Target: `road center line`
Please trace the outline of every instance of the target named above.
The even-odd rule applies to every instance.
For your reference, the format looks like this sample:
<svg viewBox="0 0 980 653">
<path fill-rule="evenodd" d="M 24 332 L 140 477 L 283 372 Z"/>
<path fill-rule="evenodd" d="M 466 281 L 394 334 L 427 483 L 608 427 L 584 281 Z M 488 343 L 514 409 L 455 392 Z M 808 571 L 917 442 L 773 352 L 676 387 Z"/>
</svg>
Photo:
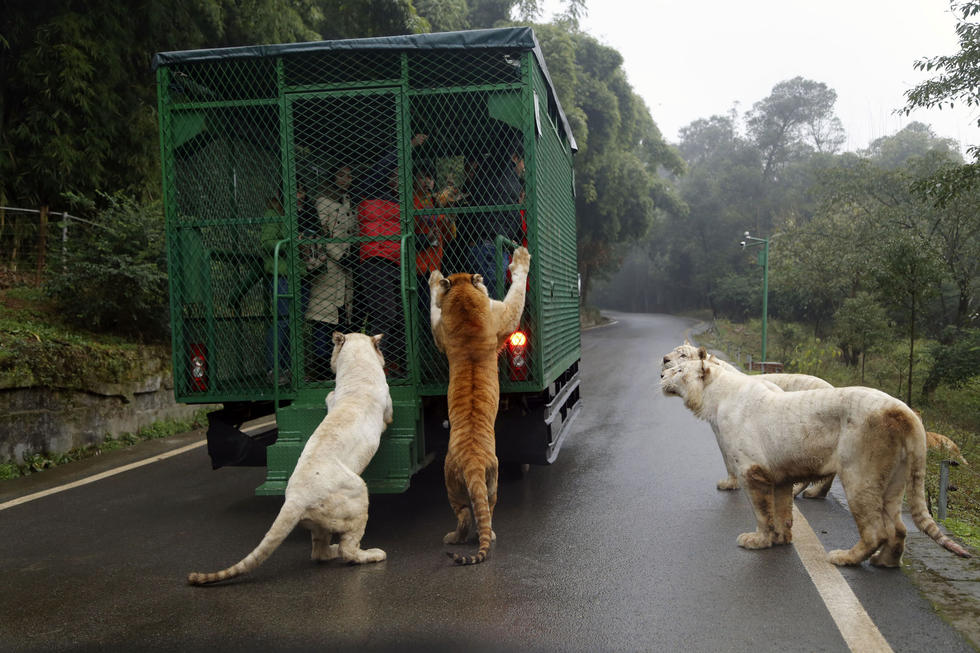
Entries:
<svg viewBox="0 0 980 653">
<path fill-rule="evenodd" d="M 892 649 L 862 606 L 837 568 L 827 561 L 825 549 L 801 512 L 794 505 L 793 538 L 797 553 L 845 641 L 852 652 L 859 653 L 891 653 Z"/>
<path fill-rule="evenodd" d="M 198 448 L 207 444 L 207 440 L 203 439 L 188 445 L 139 461 L 108 470 L 76 481 L 23 496 L 0 504 L 0 511 L 38 499 L 85 485 L 137 468 L 164 460 Z M 245 433 L 255 432 L 275 424 L 275 420 L 269 420 L 259 423 L 253 423 L 241 429 Z"/>
</svg>

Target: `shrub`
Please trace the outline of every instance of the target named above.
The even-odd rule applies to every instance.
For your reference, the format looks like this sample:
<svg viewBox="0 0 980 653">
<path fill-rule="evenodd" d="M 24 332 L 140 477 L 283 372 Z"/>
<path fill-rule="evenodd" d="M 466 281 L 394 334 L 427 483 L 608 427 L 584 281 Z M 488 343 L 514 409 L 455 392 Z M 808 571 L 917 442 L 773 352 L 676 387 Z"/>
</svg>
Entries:
<svg viewBox="0 0 980 653">
<path fill-rule="evenodd" d="M 95 331 L 109 332 L 146 341 L 164 341 L 169 329 L 164 219 L 160 202 L 143 205 L 124 195 L 100 195 L 101 210 L 97 212 L 94 226 L 73 230 L 64 252 L 50 267 L 46 290 L 66 317 L 74 318 Z M 73 196 L 74 201 L 93 210 L 95 204 Z"/>
</svg>

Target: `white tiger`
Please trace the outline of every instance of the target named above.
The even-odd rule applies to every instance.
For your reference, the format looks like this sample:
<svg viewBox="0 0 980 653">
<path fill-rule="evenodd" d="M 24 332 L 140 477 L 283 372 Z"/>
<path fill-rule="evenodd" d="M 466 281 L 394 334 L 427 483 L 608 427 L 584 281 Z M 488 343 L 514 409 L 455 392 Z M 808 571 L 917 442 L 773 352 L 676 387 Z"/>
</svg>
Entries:
<svg viewBox="0 0 980 653">
<path fill-rule="evenodd" d="M 832 388 L 831 384 L 813 375 L 776 373 L 756 376 L 752 375 L 744 375 L 748 378 L 770 382 L 784 391 L 793 391 Z M 698 359 L 698 349 L 686 339 L 684 344 L 677 346 L 662 358 L 662 370 L 676 365 L 685 361 Z M 808 498 L 824 498 L 829 491 L 834 478 L 834 473 L 815 481 L 802 495 Z M 739 486 L 737 475 L 728 465 L 727 459 L 724 455 L 728 476 L 717 482 L 716 487 L 720 490 L 737 490 Z M 720 359 L 714 360 L 725 369 L 736 373 L 743 374 L 739 369 Z M 794 496 L 800 493 L 808 483 L 799 483 L 794 488 Z M 714 425 L 712 429 L 720 447 L 720 440 Z"/>
<path fill-rule="evenodd" d="M 222 571 L 211 573 L 190 573 L 187 580 L 190 584 L 201 585 L 229 579 L 253 570 L 266 560 L 298 523 L 308 528 L 312 535 L 312 560 L 324 561 L 338 558 L 351 563 L 379 562 L 386 559 L 386 553 L 380 549 L 361 550 L 360 543 L 367 525 L 369 499 L 367 485 L 359 475 L 369 463 L 379 447 L 381 434 L 393 419 L 393 406 L 383 368 L 384 362 L 379 346 L 381 335 L 343 334 L 334 332 L 333 337 L 334 346 L 330 365 L 336 376 L 336 387 L 326 397 L 328 413 L 306 443 L 285 490 L 285 501 L 276 519 L 258 546 L 240 562 Z M 332 544 L 333 535 L 339 535 L 339 543 Z"/>
<path fill-rule="evenodd" d="M 971 557 L 965 549 L 943 534 L 928 512 L 924 492 L 926 437 L 921 420 L 902 402 L 873 388 L 855 387 L 787 392 L 726 369 L 701 347 L 698 358 L 661 371 L 662 393 L 681 397 L 689 410 L 716 427 L 722 449 L 750 498 L 757 521 L 756 531 L 740 534 L 736 542 L 744 548 L 757 549 L 792 542 L 792 483 L 809 480 L 837 470 L 861 538 L 850 550 L 831 550 L 827 560 L 836 565 L 855 565 L 869 558 L 873 565 L 892 567 L 900 565 L 906 532 L 901 516 L 902 497 L 908 485 L 908 501 L 914 525 L 941 545 L 961 557 Z"/>
</svg>

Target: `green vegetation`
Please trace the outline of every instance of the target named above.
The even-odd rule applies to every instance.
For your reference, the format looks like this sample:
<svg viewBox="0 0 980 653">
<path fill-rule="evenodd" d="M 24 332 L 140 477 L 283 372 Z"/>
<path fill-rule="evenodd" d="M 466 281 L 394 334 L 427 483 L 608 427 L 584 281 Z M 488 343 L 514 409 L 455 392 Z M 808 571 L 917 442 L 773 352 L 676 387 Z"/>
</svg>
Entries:
<svg viewBox="0 0 980 653">
<path fill-rule="evenodd" d="M 71 389 L 87 389 L 95 383 L 103 384 L 118 383 L 145 378 L 148 372 L 159 371 L 162 365 L 169 365 L 169 350 L 162 345 L 147 347 L 111 334 L 95 333 L 80 327 L 79 322 L 67 318 L 41 288 L 17 286 L 0 290 L 0 389 L 39 386 L 53 386 Z"/>
<path fill-rule="evenodd" d="M 207 422 L 205 409 L 200 409 L 191 420 L 165 420 L 156 422 L 134 433 L 123 433 L 116 436 L 107 434 L 103 442 L 69 450 L 59 454 L 36 453 L 25 455 L 22 463 L 10 462 L 0 463 L 0 481 L 30 475 L 62 464 L 94 457 L 106 452 L 131 446 L 140 442 L 155 439 L 163 438 L 206 426 Z"/>
</svg>

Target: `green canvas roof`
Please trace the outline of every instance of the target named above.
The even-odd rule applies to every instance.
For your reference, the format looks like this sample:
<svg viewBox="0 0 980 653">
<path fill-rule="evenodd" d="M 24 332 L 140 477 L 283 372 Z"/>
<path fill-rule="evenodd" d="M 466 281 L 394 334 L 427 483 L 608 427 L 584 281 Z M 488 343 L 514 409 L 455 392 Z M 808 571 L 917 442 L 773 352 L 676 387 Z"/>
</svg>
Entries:
<svg viewBox="0 0 980 653">
<path fill-rule="evenodd" d="M 183 63 L 213 62 L 241 58 L 259 58 L 327 51 L 429 51 L 467 49 L 514 49 L 533 52 L 548 85 L 551 96 L 556 105 L 565 134 L 573 151 L 577 151 L 577 145 L 557 96 L 541 50 L 532 28 L 528 27 L 502 28 L 367 38 L 250 46 L 166 52 L 157 53 L 152 60 L 152 69 Z"/>
</svg>

